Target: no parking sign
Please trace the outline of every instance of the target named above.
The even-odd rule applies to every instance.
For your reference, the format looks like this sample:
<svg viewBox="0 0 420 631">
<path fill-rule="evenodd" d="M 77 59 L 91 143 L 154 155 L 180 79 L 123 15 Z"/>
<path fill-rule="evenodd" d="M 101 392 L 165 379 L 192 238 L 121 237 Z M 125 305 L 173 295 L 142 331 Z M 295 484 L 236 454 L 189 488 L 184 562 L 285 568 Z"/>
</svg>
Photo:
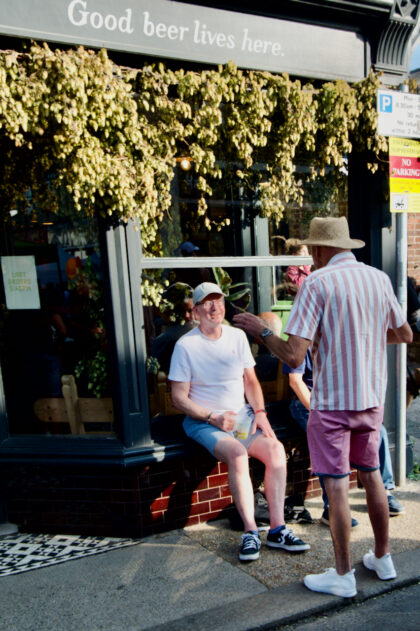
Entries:
<svg viewBox="0 0 420 631">
<path fill-rule="evenodd" d="M 420 142 L 403 138 L 395 138 L 391 137 L 389 140 L 389 155 L 390 165 L 389 169 L 390 183 L 390 208 L 391 212 L 420 212 Z"/>
</svg>

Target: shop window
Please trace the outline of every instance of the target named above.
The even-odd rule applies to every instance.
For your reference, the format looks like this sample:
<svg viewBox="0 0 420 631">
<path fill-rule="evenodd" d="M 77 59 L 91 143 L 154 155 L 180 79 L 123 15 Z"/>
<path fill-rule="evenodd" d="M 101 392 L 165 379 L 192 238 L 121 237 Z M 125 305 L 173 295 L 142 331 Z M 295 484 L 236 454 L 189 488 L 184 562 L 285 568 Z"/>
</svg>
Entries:
<svg viewBox="0 0 420 631">
<path fill-rule="evenodd" d="M 232 325 L 234 314 L 242 308 L 254 313 L 269 313 L 277 319 L 282 338 L 295 296 L 303 279 L 312 272 L 312 260 L 308 249 L 299 247 L 299 242 L 307 236 L 310 222 L 314 216 L 347 216 L 347 174 L 343 170 L 341 183 L 327 177 L 311 180 L 308 166 L 302 165 L 296 168 L 296 176 L 304 180 L 304 200 L 286 203 L 282 220 L 277 223 L 259 216 L 258 195 L 256 189 L 247 189 L 239 179 L 222 178 L 208 202 L 208 216 L 215 221 L 211 230 L 200 224 L 197 214 L 197 200 L 199 196 L 195 185 L 193 167 L 184 173 L 178 168 L 174 179 L 172 208 L 167 220 L 162 222 L 160 232 L 165 268 L 159 265 L 159 259 L 142 259 L 143 273 L 155 282 L 153 299 L 144 300 L 144 315 L 151 431 L 153 438 L 170 439 L 182 436 L 181 422 L 183 417 L 172 405 L 168 375 L 171 355 L 177 339 L 197 325 L 191 299 L 193 287 L 204 281 L 219 282 L 221 270 L 230 276 L 229 297 L 226 301 L 226 324 Z M 257 374 L 261 380 L 267 402 L 288 395 L 277 359 L 266 357 L 266 349 L 250 339 L 257 366 Z M 240 298 L 231 300 L 239 292 Z M 267 265 L 267 258 L 273 262 Z"/>
<path fill-rule="evenodd" d="M 2 301 L 0 338 L 1 350 L 1 368 L 6 401 L 6 411 L 11 435 L 34 434 L 56 434 L 93 436 L 99 433 L 112 434 L 114 430 L 104 306 L 103 267 L 96 221 L 71 211 L 52 216 L 32 209 L 28 211 L 13 211 L 4 232 L 1 255 Z"/>
<path fill-rule="evenodd" d="M 164 298 L 160 309 L 156 309 L 149 324 L 150 330 L 154 332 L 150 338 L 147 363 L 152 437 L 163 439 L 182 437 L 181 423 L 184 416 L 172 404 L 168 375 L 172 353 L 177 340 L 198 325 L 197 312 L 193 309 L 192 298 L 192 288 L 185 284 L 175 283 L 163 292 Z M 225 325 L 233 326 L 233 315 L 248 308 L 251 302 L 256 305 L 261 304 L 264 297 L 266 306 L 254 311 L 269 319 L 267 323 L 286 339 L 284 332 L 294 299 L 303 278 L 311 273 L 312 268 L 310 256 L 288 256 L 291 265 L 276 265 L 268 267 L 258 266 L 254 268 L 231 268 L 224 270 L 231 277 L 254 278 L 254 282 L 233 283 L 224 287 L 227 296 L 225 303 Z M 287 398 L 288 393 L 278 360 L 270 355 L 265 347 L 253 339 L 249 338 L 253 354 L 256 361 L 256 371 L 262 385 L 266 401 L 271 402 L 280 398 Z M 218 279 L 211 268 L 211 281 L 215 283 Z"/>
</svg>

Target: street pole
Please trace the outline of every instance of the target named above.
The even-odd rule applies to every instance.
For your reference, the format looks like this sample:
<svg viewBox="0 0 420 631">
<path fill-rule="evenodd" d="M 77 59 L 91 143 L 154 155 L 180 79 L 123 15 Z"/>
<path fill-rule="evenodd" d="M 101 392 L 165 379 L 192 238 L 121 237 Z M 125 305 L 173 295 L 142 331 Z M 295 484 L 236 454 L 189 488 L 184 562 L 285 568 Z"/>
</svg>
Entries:
<svg viewBox="0 0 420 631">
<path fill-rule="evenodd" d="M 396 386 L 396 414 L 397 420 L 395 438 L 395 481 L 398 486 L 405 484 L 406 472 L 406 402 L 407 380 L 407 344 L 396 344 Z M 397 294 L 398 300 L 405 314 L 407 313 L 407 263 L 408 257 L 407 234 L 407 228 L 408 220 L 406 212 L 399 212 L 396 216 L 397 258 Z"/>
<path fill-rule="evenodd" d="M 395 481 L 398 486 L 405 484 L 406 472 L 406 414 L 407 410 L 406 406 L 407 392 L 407 344 L 397 344 L 396 353 L 396 370 L 397 380 L 396 412 L 397 420 L 395 438 Z M 407 225 L 408 224 L 406 212 L 397 213 L 396 222 L 397 252 L 397 293 L 398 301 L 407 316 L 407 272 L 408 262 Z M 407 84 L 403 84 L 400 88 L 402 92 L 409 93 L 409 88 Z"/>
</svg>

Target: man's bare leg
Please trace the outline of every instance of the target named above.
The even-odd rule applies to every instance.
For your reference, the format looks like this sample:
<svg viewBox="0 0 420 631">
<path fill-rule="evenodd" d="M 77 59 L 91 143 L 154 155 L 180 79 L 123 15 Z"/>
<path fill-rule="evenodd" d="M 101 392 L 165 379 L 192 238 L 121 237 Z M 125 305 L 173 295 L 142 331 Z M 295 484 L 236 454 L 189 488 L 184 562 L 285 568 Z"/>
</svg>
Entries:
<svg viewBox="0 0 420 631">
<path fill-rule="evenodd" d="M 329 514 L 330 530 L 334 547 L 337 573 L 342 576 L 351 570 L 350 553 L 350 544 L 351 516 L 348 496 L 349 482 L 348 476 L 341 478 L 336 478 L 325 476 L 324 480 L 329 502 Z"/>
<path fill-rule="evenodd" d="M 269 506 L 270 518 L 270 527 L 273 529 L 285 524 L 284 515 L 284 507 L 286 484 L 286 457 L 283 445 L 277 440 L 259 435 L 253 442 L 248 451 L 249 455 L 261 461 L 265 466 L 264 491 Z"/>
<path fill-rule="evenodd" d="M 227 464 L 229 487 L 236 507 L 242 519 L 245 531 L 259 531 L 255 521 L 254 510 L 254 494 L 249 472 L 249 464 L 248 453 L 244 446 L 233 438 L 224 438 L 216 444 L 214 451 L 216 458 Z"/>
<path fill-rule="evenodd" d="M 375 555 L 378 559 L 389 552 L 389 511 L 385 488 L 381 476 L 379 469 L 377 470 L 368 472 L 364 471 L 359 471 L 360 479 L 365 489 L 368 511 L 375 539 Z"/>
</svg>

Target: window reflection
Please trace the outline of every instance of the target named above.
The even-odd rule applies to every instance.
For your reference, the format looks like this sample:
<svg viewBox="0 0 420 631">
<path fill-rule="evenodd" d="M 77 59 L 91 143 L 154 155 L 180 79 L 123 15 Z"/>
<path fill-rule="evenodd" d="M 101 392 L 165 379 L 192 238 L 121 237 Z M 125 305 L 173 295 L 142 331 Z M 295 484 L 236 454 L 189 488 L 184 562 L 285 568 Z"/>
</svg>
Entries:
<svg viewBox="0 0 420 631">
<path fill-rule="evenodd" d="M 6 227 L 7 247 L 3 246 L 10 260 L 19 266 L 24 259 L 33 260 L 35 271 L 34 289 L 39 293 L 39 308 L 23 304 L 17 309 L 11 308 L 7 298 L 7 286 L 3 272 L 3 298 L 0 336 L 2 373 L 6 397 L 10 434 L 87 434 L 102 432 L 112 432 L 113 412 L 110 396 L 110 378 L 103 298 L 103 274 L 96 221 L 76 216 L 61 215 L 47 220 L 39 214 L 19 212 Z"/>
<path fill-rule="evenodd" d="M 160 228 L 163 257 L 183 257 L 188 264 L 185 268 L 154 270 L 161 295 L 169 285 L 185 282 L 191 289 L 204 280 L 217 281 L 214 272 L 216 268 L 207 269 L 200 265 L 200 257 L 259 256 L 288 256 L 287 265 L 258 266 L 226 269 L 233 283 L 245 283 L 249 290 L 249 295 L 246 303 L 226 301 L 226 320 L 229 325 L 238 309 L 246 309 L 254 313 L 269 313 L 270 320 L 278 323 L 281 337 L 287 338 L 284 332 L 293 302 L 300 285 L 311 271 L 310 258 L 307 251 L 298 245 L 307 236 L 310 222 L 314 216 L 334 216 L 347 215 L 347 173 L 344 169 L 340 183 L 327 168 L 323 177 L 314 177 L 314 172 L 303 156 L 297 160 L 294 175 L 302 183 L 303 199 L 286 203 L 282 220 L 277 222 L 259 217 L 260 204 L 257 177 L 254 182 L 240 180 L 236 175 L 238 164 L 220 164 L 223 176 L 218 182 L 212 182 L 213 194 L 208 200 L 208 216 L 213 225 L 204 225 L 198 211 L 199 192 L 193 163 L 187 172 L 177 167 L 172 186 L 172 205 L 170 213 Z M 172 406 L 167 378 L 169 367 L 169 356 L 179 334 L 185 334 L 191 324 L 167 321 L 167 312 L 163 312 L 158 298 L 153 304 L 144 307 L 145 331 L 149 376 L 149 400 L 156 436 L 162 419 L 168 418 L 163 434 L 167 436 L 180 424 L 171 422 L 180 414 Z M 267 403 L 288 396 L 288 388 L 276 359 L 267 355 L 265 348 L 250 340 L 257 363 L 257 374 L 261 379 Z M 160 342 L 173 338 L 163 360 L 156 350 Z M 265 172 L 265 165 L 255 164 L 256 171 Z M 296 257 L 296 264 L 290 264 L 290 257 Z"/>
<path fill-rule="evenodd" d="M 159 307 L 154 307 L 153 314 L 146 319 L 146 336 L 149 340 L 148 366 L 149 382 L 149 400 L 152 418 L 152 434 L 154 426 L 160 432 L 162 418 L 167 416 L 170 424 L 180 415 L 179 422 L 165 427 L 165 432 L 173 432 L 177 426 L 180 432 L 180 424 L 183 416 L 172 404 L 167 376 L 169 372 L 170 360 L 176 341 L 198 324 L 198 314 L 192 307 L 192 287 L 183 283 L 175 283 L 162 292 L 162 301 Z M 225 271 L 233 281 L 227 290 L 225 324 L 233 327 L 233 317 L 238 311 L 246 310 L 263 315 L 269 325 L 286 339 L 284 331 L 289 317 L 296 291 L 289 291 L 290 285 L 288 278 L 290 266 L 267 267 L 269 273 L 262 275 L 252 274 L 252 268 L 230 268 Z M 261 381 L 267 402 L 274 401 L 279 392 L 284 390 L 284 380 L 277 359 L 271 357 L 266 348 L 249 336 L 252 351 L 256 360 L 257 375 Z M 213 267 L 211 282 L 218 282 Z M 268 284 L 261 284 L 260 278 L 269 279 Z M 263 303 L 269 306 L 264 308 L 254 307 Z M 249 278 L 254 279 L 251 283 L 242 281 Z M 145 313 L 150 308 L 145 307 Z M 297 264 L 301 260 L 297 257 Z"/>
</svg>

